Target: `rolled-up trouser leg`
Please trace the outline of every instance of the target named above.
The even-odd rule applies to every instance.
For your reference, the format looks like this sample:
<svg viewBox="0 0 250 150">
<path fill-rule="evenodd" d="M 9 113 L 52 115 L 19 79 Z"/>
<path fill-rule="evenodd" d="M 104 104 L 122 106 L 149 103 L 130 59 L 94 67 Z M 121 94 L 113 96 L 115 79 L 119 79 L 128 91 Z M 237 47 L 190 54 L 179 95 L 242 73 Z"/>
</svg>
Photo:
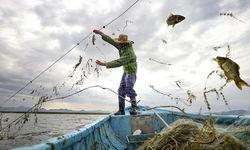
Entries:
<svg viewBox="0 0 250 150">
<path fill-rule="evenodd" d="M 125 99 L 124 99 L 126 95 L 126 90 L 125 92 L 126 87 L 126 83 L 125 80 L 126 74 L 124 73 L 122 77 L 118 91 L 119 106 L 119 111 L 121 108 L 124 112 L 125 106 Z"/>
<path fill-rule="evenodd" d="M 136 97 L 137 95 L 134 89 L 134 85 L 136 81 L 136 75 L 132 74 L 133 75 L 129 74 L 126 74 L 125 80 L 126 82 L 126 90 L 125 88 L 126 94 L 129 98 L 130 96 L 131 104 L 131 109 L 130 114 L 133 115 L 137 114 L 136 109 L 137 105 L 136 107 Z"/>
<path fill-rule="evenodd" d="M 131 101 L 135 101 L 136 99 L 137 94 L 136 93 L 134 89 L 134 85 L 136 81 L 136 75 L 134 74 L 126 74 L 125 77 L 125 83 L 126 81 L 125 85 L 126 83 L 125 91 L 126 95 L 130 98 Z"/>
</svg>

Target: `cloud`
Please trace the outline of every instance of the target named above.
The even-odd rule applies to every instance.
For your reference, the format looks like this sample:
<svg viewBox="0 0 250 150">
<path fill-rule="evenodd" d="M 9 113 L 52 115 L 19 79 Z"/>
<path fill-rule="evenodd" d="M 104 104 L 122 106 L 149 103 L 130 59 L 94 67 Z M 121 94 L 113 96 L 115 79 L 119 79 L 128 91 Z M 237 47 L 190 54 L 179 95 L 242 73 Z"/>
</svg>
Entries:
<svg viewBox="0 0 250 150">
<path fill-rule="evenodd" d="M 240 71 L 242 78 L 250 83 L 249 58 L 249 24 L 247 20 L 250 13 L 249 8 L 249 2 L 232 0 L 228 1 L 196 1 L 141 1 L 132 8 L 125 14 L 102 30 L 113 38 L 117 37 L 121 33 L 126 33 L 135 42 L 134 46 L 138 62 L 138 76 L 135 88 L 142 105 L 161 105 L 174 104 L 176 103 L 150 89 L 149 85 L 153 85 L 167 93 L 186 98 L 186 89 L 191 89 L 198 96 L 192 107 L 186 107 L 187 110 L 198 111 L 200 107 L 206 108 L 202 94 L 207 75 L 219 66 L 211 60 L 218 55 L 226 55 L 226 48 L 216 52 L 212 48 L 216 46 L 225 46 L 230 43 L 232 57 L 241 67 Z M 7 2 L 0 5 L 0 55 L 1 71 L 0 80 L 1 102 L 31 80 L 74 46 L 84 37 L 94 29 L 98 29 L 122 13 L 131 3 L 122 0 L 116 1 L 75 1 L 69 4 L 67 1 L 51 2 L 47 0 L 42 2 L 14 1 Z M 34 89 L 38 89 L 41 95 L 53 95 L 52 88 L 65 82 L 67 84 L 58 91 L 63 95 L 67 95 L 78 89 L 98 84 L 117 91 L 122 73 L 122 68 L 108 70 L 102 67 L 99 78 L 94 70 L 95 66 L 94 61 L 98 59 L 108 61 L 119 58 L 118 51 L 112 46 L 102 41 L 100 36 L 96 36 L 96 46 L 92 45 L 90 36 L 71 52 L 18 95 L 21 99 L 16 98 L 16 103 L 9 102 L 8 105 L 20 105 L 31 106 L 37 101 L 27 100 L 23 102 L 21 97 L 25 97 Z M 65 100 L 68 104 L 63 106 L 74 109 L 78 103 L 85 109 L 94 109 L 99 108 L 116 110 L 117 106 L 117 96 L 109 92 L 98 89 L 93 89 Z M 231 108 L 241 108 L 240 104 L 246 104 L 242 107 L 247 108 L 248 88 L 240 91 L 231 83 L 224 90 L 225 95 L 230 99 L 229 103 Z M 166 19 L 171 13 L 184 15 L 186 19 L 173 28 L 167 26 Z M 73 78 L 68 77 L 69 73 L 78 61 L 80 54 L 83 58 L 83 64 L 77 69 Z M 219 12 L 232 11 L 236 17 L 247 23 L 242 23 L 228 16 L 220 16 Z M 218 106 L 212 99 L 212 105 L 215 111 L 227 109 L 222 101 Z M 71 90 L 72 85 L 81 79 L 83 71 L 89 76 L 84 79 L 83 85 L 77 85 Z M 91 74 L 87 74 L 86 61 L 91 58 L 93 59 L 91 70 Z M 221 83 L 216 78 L 208 81 L 211 87 L 216 86 Z M 175 83 L 179 79 L 184 85 L 185 90 L 179 90 Z M 148 59 L 150 58 L 163 62 L 174 64 L 168 67 Z M 56 107 L 61 101 L 57 101 L 47 107 Z M 130 21 L 124 31 L 126 21 Z M 162 43 L 163 38 L 168 44 Z M 177 104 L 182 107 L 187 106 Z M 44 87 L 43 91 L 40 86 Z"/>
</svg>

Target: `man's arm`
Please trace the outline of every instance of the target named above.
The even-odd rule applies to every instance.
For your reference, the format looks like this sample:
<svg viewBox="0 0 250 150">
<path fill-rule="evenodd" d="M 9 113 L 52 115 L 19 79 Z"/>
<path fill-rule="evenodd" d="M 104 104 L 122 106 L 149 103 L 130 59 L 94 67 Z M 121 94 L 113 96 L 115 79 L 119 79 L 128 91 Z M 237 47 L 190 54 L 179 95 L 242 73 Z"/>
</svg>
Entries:
<svg viewBox="0 0 250 150">
<path fill-rule="evenodd" d="M 101 66 L 106 66 L 106 63 L 99 60 L 96 60 L 96 64 L 97 64 Z"/>
<path fill-rule="evenodd" d="M 122 66 L 130 63 L 137 58 L 133 57 L 132 57 L 128 55 L 126 55 L 119 58 L 119 59 L 108 62 L 105 62 L 105 66 L 108 68 L 114 68 Z"/>
<path fill-rule="evenodd" d="M 106 66 L 106 68 L 114 68 L 122 66 L 130 63 L 136 59 L 136 57 L 132 57 L 128 55 L 127 56 L 123 56 L 116 60 L 115 60 L 108 62 L 104 62 L 97 60 L 96 59 L 96 64 L 103 66 Z"/>
<path fill-rule="evenodd" d="M 103 35 L 105 34 L 99 30 L 94 29 L 93 32 L 96 34 L 98 34 L 102 36 Z"/>
<path fill-rule="evenodd" d="M 110 37 L 99 30 L 93 30 L 94 33 L 101 35 L 102 39 L 115 47 L 118 48 L 118 44 Z"/>
</svg>

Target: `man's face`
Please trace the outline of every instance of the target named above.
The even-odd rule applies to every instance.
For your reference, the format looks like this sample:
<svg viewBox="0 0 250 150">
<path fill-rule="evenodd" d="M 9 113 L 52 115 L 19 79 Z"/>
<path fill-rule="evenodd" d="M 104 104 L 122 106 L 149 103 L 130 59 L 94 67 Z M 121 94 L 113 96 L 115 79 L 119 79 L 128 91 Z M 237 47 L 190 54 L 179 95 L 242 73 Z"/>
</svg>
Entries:
<svg viewBox="0 0 250 150">
<path fill-rule="evenodd" d="M 119 43 L 119 46 L 122 47 L 123 47 L 129 44 L 130 43 Z"/>
</svg>

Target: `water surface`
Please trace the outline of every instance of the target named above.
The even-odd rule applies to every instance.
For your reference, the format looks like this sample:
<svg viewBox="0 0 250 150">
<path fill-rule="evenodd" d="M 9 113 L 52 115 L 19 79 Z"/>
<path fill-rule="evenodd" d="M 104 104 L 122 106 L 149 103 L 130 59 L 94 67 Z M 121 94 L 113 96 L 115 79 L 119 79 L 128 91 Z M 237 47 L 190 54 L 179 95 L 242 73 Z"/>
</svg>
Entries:
<svg viewBox="0 0 250 150">
<path fill-rule="evenodd" d="M 0 140 L 0 150 L 7 150 L 16 147 L 25 146 L 29 146 L 35 144 L 41 143 L 41 142 L 53 137 L 59 136 L 83 127 L 86 125 L 91 123 L 101 118 L 105 117 L 105 115 L 95 115 L 73 114 L 37 114 L 38 122 L 39 123 L 35 124 L 35 118 L 33 114 L 31 114 L 27 123 L 25 123 L 23 127 L 19 130 L 17 125 L 12 126 L 12 127 L 8 133 L 8 139 L 6 135 L 3 139 Z M 5 118 L 9 118 L 8 122 L 4 122 L 2 123 L 2 127 L 6 126 L 7 123 L 9 123 L 16 118 L 22 114 L 12 113 L 6 113 L 8 114 L 3 114 L 3 121 Z"/>
</svg>

